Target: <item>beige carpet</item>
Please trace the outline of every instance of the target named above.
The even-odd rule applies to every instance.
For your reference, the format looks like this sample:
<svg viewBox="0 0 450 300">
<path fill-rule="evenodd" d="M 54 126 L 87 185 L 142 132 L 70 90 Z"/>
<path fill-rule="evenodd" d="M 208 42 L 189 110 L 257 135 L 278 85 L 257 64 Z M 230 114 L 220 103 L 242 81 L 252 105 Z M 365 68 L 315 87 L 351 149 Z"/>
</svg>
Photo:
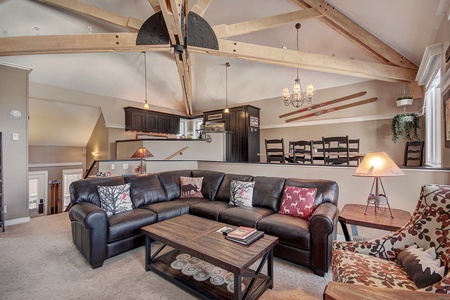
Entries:
<svg viewBox="0 0 450 300">
<path fill-rule="evenodd" d="M 34 218 L 28 223 L 6 227 L 6 231 L 0 234 L 0 299 L 138 299 L 196 299 L 192 295 L 150 272 L 144 272 L 144 246 L 107 260 L 102 267 L 94 270 L 89 266 L 72 242 L 70 223 L 67 212 L 57 215 Z M 275 259 L 275 266 L 274 271 L 275 281 L 274 288 L 265 292 L 261 299 L 322 299 L 322 294 L 326 285 L 331 279 L 330 271 L 325 277 L 316 276 L 310 269 L 289 263 L 280 259 Z"/>
</svg>

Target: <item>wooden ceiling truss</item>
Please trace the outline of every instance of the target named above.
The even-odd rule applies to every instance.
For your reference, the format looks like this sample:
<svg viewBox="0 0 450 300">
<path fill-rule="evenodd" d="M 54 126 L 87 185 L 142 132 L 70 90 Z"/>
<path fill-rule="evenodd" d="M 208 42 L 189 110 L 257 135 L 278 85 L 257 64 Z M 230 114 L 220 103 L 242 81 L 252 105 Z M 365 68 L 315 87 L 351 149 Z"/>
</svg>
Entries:
<svg viewBox="0 0 450 300">
<path fill-rule="evenodd" d="M 95 18 L 123 28 L 128 32 L 117 33 L 40 36 L 12 37 L 0 37 L 0 56 L 71 53 L 116 52 L 173 51 L 175 61 L 178 69 L 187 115 L 192 115 L 192 68 L 189 52 L 242 59 L 283 66 L 386 81 L 403 81 L 415 86 L 415 79 L 418 67 L 413 63 L 323 0 L 291 0 L 303 9 L 297 11 L 234 24 L 222 24 L 211 27 L 202 19 L 212 0 L 198 0 L 189 13 L 187 0 L 147 0 L 155 12 L 146 22 L 134 18 L 121 16 L 112 12 L 75 0 L 39 0 L 39 1 Z M 231 37 L 267 29 L 288 23 L 317 18 L 345 37 L 375 58 L 379 63 L 368 62 L 258 45 L 227 40 Z M 207 44 L 201 43 L 196 30 L 201 26 L 210 29 Z M 216 41 L 209 41 L 211 35 Z M 154 27 L 160 27 L 155 31 Z"/>
</svg>

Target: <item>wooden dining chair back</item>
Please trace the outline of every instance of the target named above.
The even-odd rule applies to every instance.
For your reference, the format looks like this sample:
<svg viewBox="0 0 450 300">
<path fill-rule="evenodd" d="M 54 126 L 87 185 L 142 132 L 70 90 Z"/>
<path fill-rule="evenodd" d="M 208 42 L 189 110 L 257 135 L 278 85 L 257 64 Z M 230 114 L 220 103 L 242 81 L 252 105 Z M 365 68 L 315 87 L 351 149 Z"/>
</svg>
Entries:
<svg viewBox="0 0 450 300">
<path fill-rule="evenodd" d="M 266 158 L 268 163 L 275 162 L 285 163 L 284 138 L 280 138 L 282 139 L 265 139 Z"/>
<path fill-rule="evenodd" d="M 355 161 L 358 167 L 361 159 L 361 156 L 359 155 L 360 151 L 360 139 L 350 139 L 348 140 L 349 148 L 349 158 L 350 162 Z"/>
<path fill-rule="evenodd" d="M 289 144 L 290 154 L 292 157 L 293 163 L 313 163 L 313 141 L 300 140 L 298 141 L 290 141 Z"/>
<path fill-rule="evenodd" d="M 423 162 L 424 142 L 422 141 L 410 141 L 412 142 L 407 142 L 405 146 L 405 154 L 404 165 L 407 166 L 423 166 Z"/>
<path fill-rule="evenodd" d="M 322 137 L 323 154 L 324 158 L 324 164 L 345 164 L 350 165 L 349 152 L 349 145 L 348 136 L 337 136 L 335 137 Z"/>
</svg>

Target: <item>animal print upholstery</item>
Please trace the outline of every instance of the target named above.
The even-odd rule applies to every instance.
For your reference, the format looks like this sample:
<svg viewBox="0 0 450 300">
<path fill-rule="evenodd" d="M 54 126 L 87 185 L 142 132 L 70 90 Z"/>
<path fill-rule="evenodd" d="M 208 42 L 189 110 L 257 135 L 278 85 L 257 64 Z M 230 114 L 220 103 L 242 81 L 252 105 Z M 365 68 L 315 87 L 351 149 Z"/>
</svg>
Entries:
<svg viewBox="0 0 450 300">
<path fill-rule="evenodd" d="M 450 274 L 449 270 L 450 262 L 450 185 L 434 185 L 428 184 L 422 186 L 420 197 L 415 210 L 409 222 L 397 231 L 389 235 L 367 241 L 355 242 L 334 242 L 332 252 L 332 273 L 334 281 L 366 285 L 368 286 L 415 290 L 450 294 Z M 414 244 L 424 249 L 435 248 L 437 257 L 441 260 L 441 265 L 445 266 L 447 270 L 445 277 L 439 282 L 419 290 L 412 280 L 396 261 L 398 254 L 404 249 Z"/>
</svg>

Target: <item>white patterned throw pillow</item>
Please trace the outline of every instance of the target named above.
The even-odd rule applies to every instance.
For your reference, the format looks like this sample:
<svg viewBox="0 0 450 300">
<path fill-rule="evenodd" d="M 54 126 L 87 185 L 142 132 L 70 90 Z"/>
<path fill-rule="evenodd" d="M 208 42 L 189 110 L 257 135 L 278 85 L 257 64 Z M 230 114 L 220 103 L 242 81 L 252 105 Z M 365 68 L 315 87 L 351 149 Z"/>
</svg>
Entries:
<svg viewBox="0 0 450 300">
<path fill-rule="evenodd" d="M 114 215 L 123 212 L 128 211 L 132 209 L 132 204 L 130 196 L 130 183 L 126 183 L 128 184 L 113 186 L 97 186 L 97 188 L 102 208 L 106 211 L 108 216 Z"/>
<path fill-rule="evenodd" d="M 230 200 L 229 204 L 231 204 L 237 206 L 243 206 L 252 207 L 253 190 L 255 183 L 254 181 L 250 182 L 245 182 L 236 180 L 232 180 L 230 186 Z"/>
</svg>

